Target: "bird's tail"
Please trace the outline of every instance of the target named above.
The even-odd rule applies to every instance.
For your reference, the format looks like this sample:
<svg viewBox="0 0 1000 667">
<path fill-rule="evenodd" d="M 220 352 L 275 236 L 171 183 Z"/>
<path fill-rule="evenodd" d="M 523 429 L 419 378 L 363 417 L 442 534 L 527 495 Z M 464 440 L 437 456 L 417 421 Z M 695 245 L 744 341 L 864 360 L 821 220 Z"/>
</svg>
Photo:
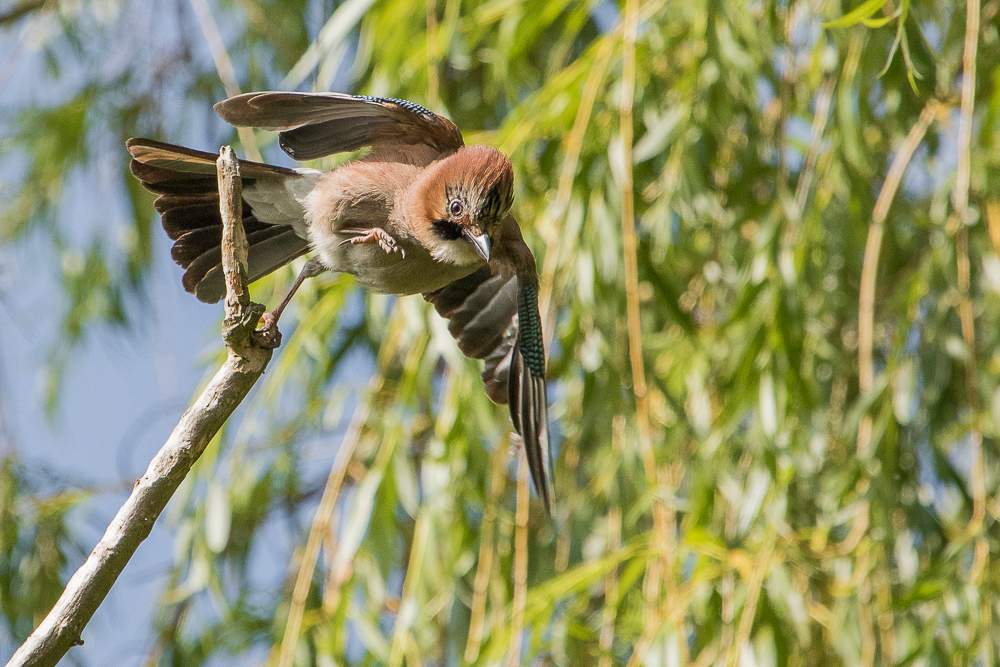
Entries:
<svg viewBox="0 0 1000 667">
<path fill-rule="evenodd" d="M 157 141 L 136 138 L 128 140 L 126 145 L 132 157 L 129 169 L 145 188 L 159 195 L 155 203 L 165 231 L 173 241 L 172 258 L 186 270 L 182 282 L 186 290 L 203 302 L 215 303 L 226 294 L 221 262 L 222 227 L 217 180 L 215 155 Z M 309 250 L 301 204 L 292 193 L 306 190 L 299 181 L 315 181 L 315 173 L 241 160 L 240 169 L 244 191 L 243 204 L 243 222 L 249 245 L 248 265 L 249 281 L 253 282 L 297 258 Z"/>
</svg>

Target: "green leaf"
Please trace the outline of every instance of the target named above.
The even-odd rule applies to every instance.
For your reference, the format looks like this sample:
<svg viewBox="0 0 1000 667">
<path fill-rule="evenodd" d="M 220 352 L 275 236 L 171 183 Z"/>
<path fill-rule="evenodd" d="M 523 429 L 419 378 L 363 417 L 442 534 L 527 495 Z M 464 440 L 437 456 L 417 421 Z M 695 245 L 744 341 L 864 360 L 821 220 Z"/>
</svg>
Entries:
<svg viewBox="0 0 1000 667">
<path fill-rule="evenodd" d="M 866 0 L 862 4 L 841 17 L 823 24 L 823 28 L 838 28 L 849 27 L 867 19 L 886 4 L 889 0 Z"/>
</svg>

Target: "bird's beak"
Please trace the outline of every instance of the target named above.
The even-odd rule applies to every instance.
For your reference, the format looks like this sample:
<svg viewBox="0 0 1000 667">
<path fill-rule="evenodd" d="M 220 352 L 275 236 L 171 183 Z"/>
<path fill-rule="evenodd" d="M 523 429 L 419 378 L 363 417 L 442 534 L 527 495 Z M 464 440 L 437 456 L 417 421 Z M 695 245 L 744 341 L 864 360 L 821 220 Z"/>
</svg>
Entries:
<svg viewBox="0 0 1000 667">
<path fill-rule="evenodd" d="M 490 238 L 486 234 L 478 235 L 468 229 L 465 233 L 466 237 L 472 244 L 477 253 L 487 262 L 490 260 L 491 248 Z"/>
</svg>

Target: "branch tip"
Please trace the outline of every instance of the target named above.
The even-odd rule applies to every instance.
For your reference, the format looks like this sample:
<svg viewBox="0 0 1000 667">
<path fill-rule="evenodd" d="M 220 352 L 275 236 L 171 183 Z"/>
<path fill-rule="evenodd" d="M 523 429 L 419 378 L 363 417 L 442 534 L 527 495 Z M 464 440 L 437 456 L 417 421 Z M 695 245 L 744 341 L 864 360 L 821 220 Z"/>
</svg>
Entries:
<svg viewBox="0 0 1000 667">
<path fill-rule="evenodd" d="M 280 345 L 281 336 L 274 323 L 258 331 L 256 327 L 265 311 L 264 305 L 251 303 L 248 285 L 248 242 L 242 222 L 242 187 L 239 162 L 231 146 L 222 146 L 217 164 L 217 169 L 220 199 L 220 212 L 223 224 L 222 260 L 226 286 L 225 309 L 226 314 L 223 329 L 223 339 L 230 350 L 253 363 L 254 350 L 265 350 L 269 352 Z"/>
</svg>

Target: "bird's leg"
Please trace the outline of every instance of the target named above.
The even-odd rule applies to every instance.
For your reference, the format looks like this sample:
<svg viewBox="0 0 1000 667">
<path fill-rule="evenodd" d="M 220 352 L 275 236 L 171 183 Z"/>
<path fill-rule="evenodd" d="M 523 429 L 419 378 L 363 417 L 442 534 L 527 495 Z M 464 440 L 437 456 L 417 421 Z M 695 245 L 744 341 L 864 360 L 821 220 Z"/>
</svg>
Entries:
<svg viewBox="0 0 1000 667">
<path fill-rule="evenodd" d="M 398 251 L 405 260 L 405 251 L 390 234 L 380 227 L 375 227 L 368 229 L 340 229 L 337 233 L 346 234 L 356 234 L 358 235 L 343 241 L 339 245 L 352 244 L 377 244 L 388 254 Z"/>
<path fill-rule="evenodd" d="M 277 323 L 283 311 L 305 279 L 319 275 L 325 268 L 318 258 L 313 258 L 306 262 L 292 286 L 277 308 L 264 314 L 261 319 L 263 326 L 258 332 L 267 343 L 268 347 L 277 348 L 281 342 L 281 335 L 277 328 Z"/>
</svg>

